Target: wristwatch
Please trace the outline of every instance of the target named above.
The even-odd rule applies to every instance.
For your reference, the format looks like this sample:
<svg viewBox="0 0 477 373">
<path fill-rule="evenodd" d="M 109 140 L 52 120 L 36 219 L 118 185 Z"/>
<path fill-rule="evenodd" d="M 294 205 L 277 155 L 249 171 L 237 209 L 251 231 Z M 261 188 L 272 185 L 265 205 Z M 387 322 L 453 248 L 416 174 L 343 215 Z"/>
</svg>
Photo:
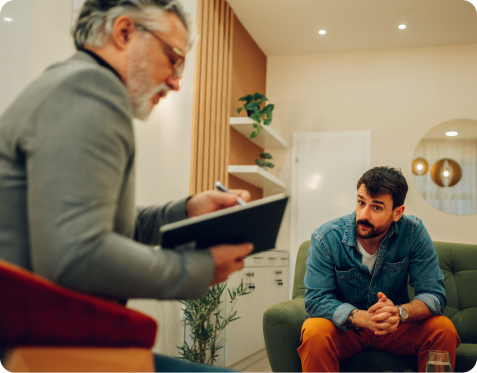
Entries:
<svg viewBox="0 0 477 373">
<path fill-rule="evenodd" d="M 399 310 L 399 314 L 401 318 L 401 322 L 404 323 L 407 321 L 409 315 L 408 314 L 407 310 L 400 305 L 397 305 L 397 306 Z"/>
</svg>

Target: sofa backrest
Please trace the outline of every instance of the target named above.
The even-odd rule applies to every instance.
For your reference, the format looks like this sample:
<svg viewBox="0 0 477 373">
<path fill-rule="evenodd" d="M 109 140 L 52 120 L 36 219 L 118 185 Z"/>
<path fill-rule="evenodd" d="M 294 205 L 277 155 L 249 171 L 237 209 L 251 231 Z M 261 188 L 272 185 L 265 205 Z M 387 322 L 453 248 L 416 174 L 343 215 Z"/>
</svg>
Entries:
<svg viewBox="0 0 477 373">
<path fill-rule="evenodd" d="M 460 244 L 440 242 L 434 242 L 435 247 L 439 260 L 439 265 L 444 275 L 444 281 L 446 290 L 447 304 L 444 313 L 453 323 L 461 339 L 461 343 L 477 343 L 477 245 Z"/>
<path fill-rule="evenodd" d="M 306 262 L 308 255 L 308 251 L 312 241 L 306 241 L 300 245 L 297 256 L 295 269 L 293 289 L 292 295 L 292 299 L 298 296 L 304 297 L 305 291 L 304 281 L 304 277 L 306 270 Z"/>
<path fill-rule="evenodd" d="M 462 343 L 477 343 L 477 245 L 472 245 L 440 242 L 434 241 L 434 245 L 439 259 L 439 265 L 444 275 L 444 281 L 446 290 L 447 304 L 444 313 L 454 324 L 459 335 Z M 306 241 L 300 247 L 297 255 L 292 298 L 299 297 L 303 297 L 305 292 L 304 277 L 306 270 L 306 262 L 311 241 Z M 414 289 L 409 286 L 408 289 L 411 300 L 414 296 Z"/>
</svg>

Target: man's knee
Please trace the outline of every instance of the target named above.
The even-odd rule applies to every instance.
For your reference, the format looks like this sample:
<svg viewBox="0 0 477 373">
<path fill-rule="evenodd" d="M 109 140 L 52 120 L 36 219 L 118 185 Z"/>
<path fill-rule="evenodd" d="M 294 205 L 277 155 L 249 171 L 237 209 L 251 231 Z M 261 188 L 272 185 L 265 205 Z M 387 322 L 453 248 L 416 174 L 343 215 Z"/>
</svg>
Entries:
<svg viewBox="0 0 477 373">
<path fill-rule="evenodd" d="M 305 341 L 312 341 L 313 345 L 315 345 L 330 338 L 332 334 L 336 331 L 335 325 L 329 320 L 321 318 L 308 318 L 303 325 L 302 330 L 301 336 L 301 340 L 304 344 Z"/>
<path fill-rule="evenodd" d="M 457 338 L 460 344 L 460 339 L 458 335 L 454 325 L 450 319 L 444 316 L 433 316 L 428 319 L 428 327 L 435 332 L 445 337 L 452 337 Z"/>
</svg>

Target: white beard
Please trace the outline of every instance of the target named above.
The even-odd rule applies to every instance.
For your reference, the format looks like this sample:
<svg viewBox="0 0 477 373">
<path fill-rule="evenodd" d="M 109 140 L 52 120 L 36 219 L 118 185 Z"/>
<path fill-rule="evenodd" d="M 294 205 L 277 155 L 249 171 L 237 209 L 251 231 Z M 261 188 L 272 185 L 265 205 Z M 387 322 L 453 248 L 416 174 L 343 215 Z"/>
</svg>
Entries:
<svg viewBox="0 0 477 373">
<path fill-rule="evenodd" d="M 130 96 L 133 112 L 133 117 L 140 120 L 146 120 L 152 112 L 154 105 L 152 101 L 153 97 L 161 92 L 165 93 L 162 97 L 166 96 L 170 89 L 167 85 L 163 83 L 158 86 L 154 87 L 152 78 L 148 68 L 148 50 L 147 43 L 144 43 L 131 52 L 128 58 L 129 61 L 127 71 L 127 87 Z"/>
</svg>

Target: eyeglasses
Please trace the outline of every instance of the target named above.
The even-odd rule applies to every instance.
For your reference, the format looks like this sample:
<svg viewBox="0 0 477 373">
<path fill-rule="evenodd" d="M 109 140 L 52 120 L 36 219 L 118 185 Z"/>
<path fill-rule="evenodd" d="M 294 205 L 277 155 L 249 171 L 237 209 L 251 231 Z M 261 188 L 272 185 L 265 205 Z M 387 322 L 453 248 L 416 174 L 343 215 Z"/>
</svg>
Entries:
<svg viewBox="0 0 477 373">
<path fill-rule="evenodd" d="M 180 78 L 183 72 L 185 64 L 185 58 L 184 54 L 181 50 L 176 47 L 173 47 L 167 43 L 161 38 L 152 31 L 146 27 L 140 24 L 135 23 L 136 28 L 149 33 L 162 43 L 165 47 L 171 63 L 173 68 L 173 74 L 175 78 Z"/>
</svg>

